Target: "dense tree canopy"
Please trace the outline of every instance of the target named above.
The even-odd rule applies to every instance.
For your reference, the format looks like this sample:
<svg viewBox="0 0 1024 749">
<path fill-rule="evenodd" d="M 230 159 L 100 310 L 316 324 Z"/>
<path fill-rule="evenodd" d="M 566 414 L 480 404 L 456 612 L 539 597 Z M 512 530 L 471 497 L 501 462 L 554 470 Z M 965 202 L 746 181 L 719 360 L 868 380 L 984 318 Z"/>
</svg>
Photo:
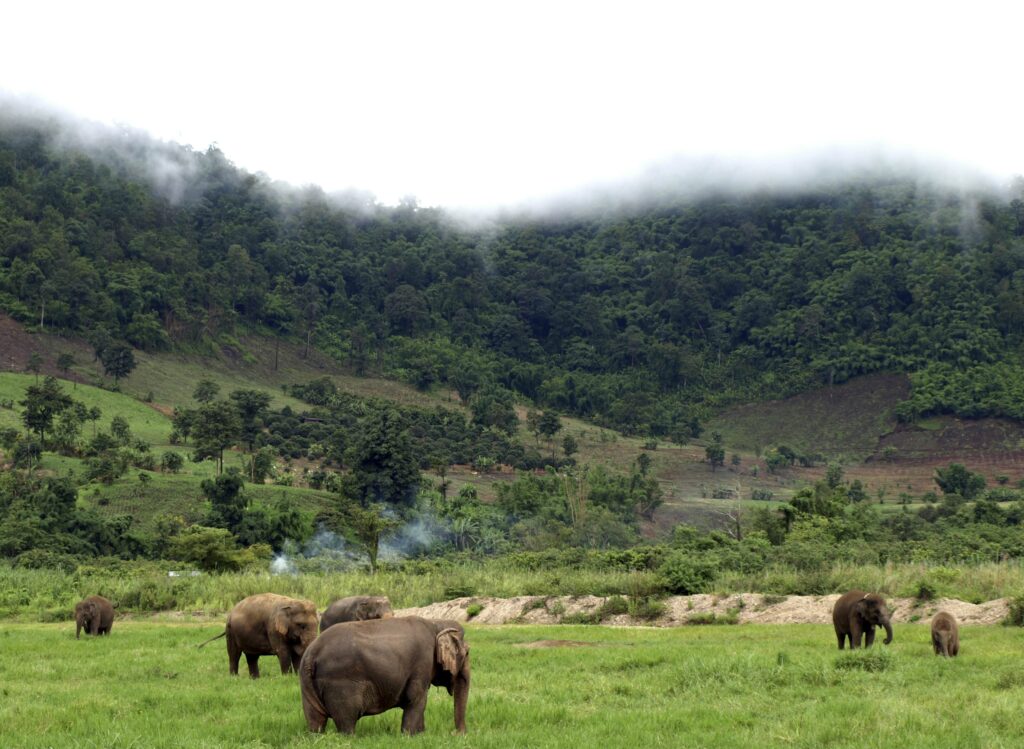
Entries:
<svg viewBox="0 0 1024 749">
<path fill-rule="evenodd" d="M 684 440 L 696 433 L 707 410 L 727 402 L 776 396 L 882 369 L 912 373 L 915 393 L 899 412 L 904 419 L 935 412 L 1024 417 L 1024 377 L 1017 366 L 1024 334 L 1024 192 L 1019 183 L 1007 195 L 954 191 L 902 177 L 875 178 L 787 193 L 722 194 L 654 204 L 632 210 L 551 218 L 508 218 L 485 230 L 460 229 L 441 212 L 407 203 L 391 210 L 359 198 L 332 199 L 315 189 L 287 191 L 234 167 L 216 148 L 200 154 L 174 145 L 118 141 L 86 150 L 56 146 L 57 125 L 0 123 L 0 309 L 27 323 L 106 338 L 104 367 L 115 378 L 129 374 L 132 363 L 121 340 L 142 349 L 225 341 L 241 325 L 313 343 L 361 372 L 372 368 L 423 387 L 446 381 L 487 420 L 503 430 L 501 392 L 515 392 L 553 411 L 583 415 L 624 430 Z M 148 166 L 158 157 L 175 177 L 157 177 Z"/>
</svg>

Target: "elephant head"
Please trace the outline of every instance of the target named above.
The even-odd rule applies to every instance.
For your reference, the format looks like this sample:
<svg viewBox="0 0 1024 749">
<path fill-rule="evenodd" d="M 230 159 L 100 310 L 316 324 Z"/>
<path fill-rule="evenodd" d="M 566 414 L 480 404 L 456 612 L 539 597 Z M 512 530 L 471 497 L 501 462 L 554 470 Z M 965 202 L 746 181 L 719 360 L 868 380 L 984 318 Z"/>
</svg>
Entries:
<svg viewBox="0 0 1024 749">
<path fill-rule="evenodd" d="M 865 596 L 853 606 L 855 613 L 866 626 L 882 626 L 886 632 L 886 637 L 883 641 L 885 645 L 892 643 L 893 635 L 890 613 L 883 598 L 879 595 L 872 593 Z"/>
<path fill-rule="evenodd" d="M 362 620 L 388 618 L 394 615 L 388 598 L 383 596 L 378 597 L 368 597 L 358 603 L 356 610 L 357 619 Z"/>
<path fill-rule="evenodd" d="M 96 602 L 89 600 L 85 600 L 76 604 L 75 609 L 76 633 L 76 639 L 80 639 L 80 632 L 84 628 L 87 634 L 97 634 L 100 624 L 100 613 Z"/>
<path fill-rule="evenodd" d="M 317 637 L 318 621 L 316 609 L 310 602 L 293 600 L 278 606 L 273 616 L 272 625 L 275 631 L 295 654 L 299 658 Z"/>
<path fill-rule="evenodd" d="M 438 622 L 442 627 L 435 638 L 435 665 L 434 676 L 431 683 L 437 686 L 444 686 L 454 697 L 455 706 L 454 711 L 455 724 L 457 732 L 465 734 L 466 728 L 465 718 L 470 684 L 470 669 L 469 646 L 464 642 L 461 626 L 445 626 L 449 622 Z"/>
</svg>

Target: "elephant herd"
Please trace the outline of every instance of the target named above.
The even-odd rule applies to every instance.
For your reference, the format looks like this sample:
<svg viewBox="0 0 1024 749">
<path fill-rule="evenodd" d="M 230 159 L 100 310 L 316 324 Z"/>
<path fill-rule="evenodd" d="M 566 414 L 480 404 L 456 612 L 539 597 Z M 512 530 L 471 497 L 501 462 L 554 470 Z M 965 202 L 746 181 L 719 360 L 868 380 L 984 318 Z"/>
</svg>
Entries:
<svg viewBox="0 0 1024 749">
<path fill-rule="evenodd" d="M 223 632 L 204 642 L 199 647 L 222 637 L 226 640 L 230 674 L 237 675 L 240 659 L 244 653 L 251 678 L 259 678 L 259 656 L 277 656 L 282 673 L 298 672 L 304 716 L 311 732 L 323 732 L 329 718 L 342 733 L 353 733 L 358 718 L 401 707 L 403 732 L 414 734 L 424 731 L 424 712 L 430 686 L 444 686 L 454 698 L 455 729 L 463 734 L 470 681 L 470 657 L 462 626 L 456 621 L 394 616 L 387 597 L 354 596 L 334 601 L 319 617 L 313 602 L 267 593 L 246 597 L 231 609 Z M 850 649 L 873 645 L 876 626 L 886 631 L 885 645 L 893 639 L 890 613 L 881 595 L 853 589 L 839 598 L 833 607 L 833 622 L 840 650 L 849 642 Z M 108 599 L 93 595 L 75 606 L 76 639 L 82 630 L 94 635 L 110 634 L 115 610 Z M 932 620 L 932 642 L 936 655 L 955 656 L 959 653 L 958 622 L 951 613 L 940 612 Z"/>
<path fill-rule="evenodd" d="M 884 628 L 886 635 L 883 644 L 891 643 L 893 636 L 890 614 L 883 597 L 876 593 L 869 593 L 859 590 L 852 590 L 840 597 L 833 607 L 833 622 L 840 650 L 848 640 L 851 649 L 859 648 L 863 639 L 864 647 L 873 646 L 876 625 Z M 958 622 L 953 614 L 943 611 L 933 616 L 931 624 L 931 639 L 935 654 L 950 657 L 957 656 L 959 652 Z"/>
<path fill-rule="evenodd" d="M 355 596 L 334 601 L 319 617 L 314 603 L 270 593 L 248 596 L 230 610 L 224 630 L 198 646 L 225 637 L 230 673 L 237 676 L 240 659 L 244 653 L 251 678 L 259 678 L 259 656 L 276 655 L 283 675 L 293 671 L 299 675 L 303 711 L 310 731 L 323 732 L 329 718 L 341 732 L 353 734 L 358 718 L 401 707 L 403 731 L 412 735 L 423 731 L 426 701 L 431 686 L 444 686 L 454 698 L 455 729 L 463 734 L 470 682 L 470 659 L 462 625 L 455 621 L 394 616 L 387 597 Z M 90 634 L 109 634 L 114 609 L 108 600 L 94 595 L 76 605 L 76 625 Z"/>
</svg>

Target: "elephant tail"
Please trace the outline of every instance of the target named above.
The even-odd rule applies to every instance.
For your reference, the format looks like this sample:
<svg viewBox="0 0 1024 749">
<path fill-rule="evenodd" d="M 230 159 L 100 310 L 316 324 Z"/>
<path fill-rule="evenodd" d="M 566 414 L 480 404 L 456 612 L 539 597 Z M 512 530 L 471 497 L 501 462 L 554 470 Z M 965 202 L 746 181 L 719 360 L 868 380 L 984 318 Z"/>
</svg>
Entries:
<svg viewBox="0 0 1024 749">
<path fill-rule="evenodd" d="M 315 678 L 316 663 L 313 657 L 303 657 L 299 669 L 299 677 L 303 708 L 304 713 L 310 726 L 323 726 L 329 716 L 316 683 Z"/>
<path fill-rule="evenodd" d="M 197 648 L 202 648 L 207 644 L 215 640 L 226 636 L 228 630 L 224 629 L 226 630 L 217 635 L 205 641 L 197 646 Z"/>
</svg>

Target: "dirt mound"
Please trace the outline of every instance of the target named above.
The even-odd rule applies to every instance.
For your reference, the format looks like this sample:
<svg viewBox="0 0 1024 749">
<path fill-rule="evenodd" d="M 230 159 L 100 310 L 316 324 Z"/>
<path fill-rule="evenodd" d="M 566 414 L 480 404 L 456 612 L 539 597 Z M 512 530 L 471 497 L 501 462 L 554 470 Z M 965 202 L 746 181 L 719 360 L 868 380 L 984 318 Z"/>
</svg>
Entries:
<svg viewBox="0 0 1024 749">
<path fill-rule="evenodd" d="M 703 594 L 665 598 L 665 614 L 653 620 L 640 620 L 625 614 L 603 618 L 601 623 L 614 626 L 646 625 L 667 627 L 684 625 L 693 620 L 708 622 L 712 618 L 741 623 L 785 624 L 792 623 L 831 624 L 831 613 L 838 594 L 819 596 L 776 596 L 760 594 L 738 594 L 719 596 Z M 411 615 L 484 624 L 558 624 L 597 614 L 607 599 L 595 596 L 567 597 L 520 596 L 513 598 L 468 597 L 397 611 L 398 616 Z M 928 624 L 934 614 L 944 610 L 954 614 L 962 625 L 996 624 L 1008 614 L 1008 599 L 999 599 L 979 604 L 950 599 L 925 602 L 908 598 L 889 600 L 894 622 Z M 480 607 L 476 616 L 469 617 L 469 606 Z"/>
</svg>

